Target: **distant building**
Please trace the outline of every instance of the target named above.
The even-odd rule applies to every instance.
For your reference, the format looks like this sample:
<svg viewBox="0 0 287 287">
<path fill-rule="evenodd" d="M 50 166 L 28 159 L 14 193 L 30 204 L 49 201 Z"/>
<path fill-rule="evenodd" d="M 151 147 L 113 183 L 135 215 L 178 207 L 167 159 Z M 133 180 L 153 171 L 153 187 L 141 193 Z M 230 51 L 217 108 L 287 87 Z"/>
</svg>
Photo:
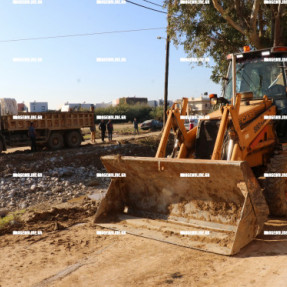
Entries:
<svg viewBox="0 0 287 287">
<path fill-rule="evenodd" d="M 123 98 L 119 98 L 112 101 L 112 105 L 115 106 L 119 105 L 120 104 L 127 104 L 129 105 L 142 104 L 146 105 L 148 103 L 148 99 L 146 98 L 129 97 L 121 97 Z"/>
<path fill-rule="evenodd" d="M 160 100 L 154 100 L 148 101 L 148 105 L 152 107 L 156 107 L 165 105 L 164 104 L 164 100 L 162 99 L 158 99 Z M 168 107 L 172 106 L 173 102 L 174 101 L 169 101 L 169 99 L 167 103 Z"/>
<path fill-rule="evenodd" d="M 17 115 L 18 112 L 17 107 L 17 103 L 15 99 L 13 98 L 0 98 L 0 114 L 1 116 L 8 115 Z"/>
<path fill-rule="evenodd" d="M 30 102 L 29 107 L 29 112 L 43 112 L 48 111 L 48 102 L 39 102 L 33 101 L 35 102 Z"/>
<path fill-rule="evenodd" d="M 204 115 L 208 113 L 211 108 L 210 100 L 209 97 L 206 97 L 202 96 L 198 98 L 194 98 L 192 97 L 188 99 L 189 112 L 190 116 L 191 114 L 195 114 Z"/>
<path fill-rule="evenodd" d="M 103 102 L 104 103 L 99 103 L 95 104 L 95 109 L 100 108 L 105 108 L 111 106 L 112 106 L 112 102 L 105 103 Z"/>
<path fill-rule="evenodd" d="M 163 106 L 164 104 L 164 100 L 162 99 L 161 99 L 157 100 L 158 107 L 159 106 Z M 173 101 L 168 100 L 167 103 L 168 106 L 172 106 L 173 102 Z"/>
<path fill-rule="evenodd" d="M 198 97 L 200 98 L 196 98 L 192 97 L 188 99 L 188 115 L 205 115 L 210 111 L 211 107 L 210 101 L 209 97 L 203 96 Z M 175 101 L 177 108 L 181 109 L 182 99 L 179 99 Z"/>
<path fill-rule="evenodd" d="M 157 100 L 158 107 L 159 106 L 163 106 L 164 104 L 164 100 L 162 99 L 161 99 Z"/>
<path fill-rule="evenodd" d="M 28 110 L 27 106 L 23 103 L 18 103 L 17 106 L 18 112 L 27 112 Z"/>
<path fill-rule="evenodd" d="M 61 108 L 61 112 L 67 112 L 73 110 L 79 110 L 79 109 L 81 105 L 80 103 L 65 103 Z"/>
<path fill-rule="evenodd" d="M 155 100 L 150 100 L 149 102 L 148 100 L 148 105 L 151 107 L 157 107 L 158 106 L 158 102 Z"/>
<path fill-rule="evenodd" d="M 91 105 L 92 105 L 96 106 L 95 105 L 90 103 L 67 103 L 69 102 L 65 103 L 61 108 L 62 113 L 63 112 L 74 111 L 86 110 L 90 110 Z"/>
<path fill-rule="evenodd" d="M 112 106 L 116 106 L 120 104 L 120 98 L 118 98 L 112 101 Z"/>
</svg>

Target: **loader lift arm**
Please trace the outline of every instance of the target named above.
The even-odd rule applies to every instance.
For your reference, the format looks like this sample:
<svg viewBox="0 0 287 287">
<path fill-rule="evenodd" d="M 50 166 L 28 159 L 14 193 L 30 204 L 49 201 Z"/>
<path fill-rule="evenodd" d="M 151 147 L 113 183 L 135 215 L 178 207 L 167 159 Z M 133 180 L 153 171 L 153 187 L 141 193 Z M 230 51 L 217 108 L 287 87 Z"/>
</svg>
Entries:
<svg viewBox="0 0 287 287">
<path fill-rule="evenodd" d="M 256 117 L 247 125 L 241 129 L 239 122 L 239 111 L 241 100 L 242 93 L 238 93 L 236 97 L 236 102 L 235 106 L 231 106 L 227 105 L 223 107 L 223 111 L 220 125 L 213 152 L 211 159 L 214 160 L 220 160 L 223 147 L 223 142 L 224 136 L 227 130 L 228 123 L 231 122 L 232 126 L 230 133 L 231 138 L 236 142 L 233 149 L 231 159 L 233 161 L 243 160 L 247 160 L 247 156 L 251 153 L 264 147 L 275 145 L 275 141 L 274 137 L 269 139 L 268 138 L 264 139 L 264 134 L 267 130 L 268 125 L 270 125 L 271 120 L 263 118 L 266 116 L 276 115 L 276 107 L 272 103 L 266 96 L 262 99 L 265 105 L 265 111 L 260 114 Z M 258 162 L 254 165 L 249 161 L 250 166 L 258 165 Z"/>
<path fill-rule="evenodd" d="M 187 132 L 185 127 L 184 122 L 179 116 L 184 116 L 187 114 L 188 102 L 188 98 L 183 98 L 183 102 L 181 111 L 181 113 L 174 103 L 170 110 L 167 111 L 167 115 L 168 115 L 166 124 L 164 128 L 163 132 L 158 148 L 155 158 L 161 158 L 165 157 L 166 153 L 166 149 L 171 129 L 172 129 L 176 135 L 179 142 L 180 150 L 179 155 L 178 153 L 178 158 L 186 158 L 187 152 L 193 148 L 195 142 L 195 138 L 197 127 L 195 127 L 190 131 Z"/>
</svg>

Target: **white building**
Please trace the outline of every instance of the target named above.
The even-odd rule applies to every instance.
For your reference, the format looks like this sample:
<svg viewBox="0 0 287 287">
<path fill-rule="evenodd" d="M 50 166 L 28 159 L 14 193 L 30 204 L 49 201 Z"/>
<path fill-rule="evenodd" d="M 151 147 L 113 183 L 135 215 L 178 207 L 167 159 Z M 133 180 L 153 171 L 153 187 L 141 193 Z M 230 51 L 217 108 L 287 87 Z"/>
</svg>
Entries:
<svg viewBox="0 0 287 287">
<path fill-rule="evenodd" d="M 198 97 L 200 98 L 193 98 L 195 97 L 188 98 L 188 115 L 204 115 L 208 114 L 211 108 L 210 100 L 209 97 L 203 96 Z M 182 99 L 179 99 L 174 102 L 177 104 L 177 108 L 181 109 L 182 101 Z"/>
<path fill-rule="evenodd" d="M 148 105 L 151 107 L 157 107 L 158 106 L 158 102 L 155 100 L 150 100 L 149 102 L 148 100 Z"/>
<path fill-rule="evenodd" d="M 85 102 L 81 104 L 82 103 L 68 103 L 68 102 L 64 104 L 61 108 L 61 112 L 67 112 L 73 110 L 73 111 L 86 110 L 90 110 L 91 106 L 92 105 L 96 106 L 95 105 L 90 103 L 85 103 Z"/>
<path fill-rule="evenodd" d="M 164 100 L 162 99 L 158 99 L 160 100 L 152 100 L 148 101 L 148 105 L 152 107 L 156 107 L 165 105 L 164 104 Z M 173 101 L 168 100 L 167 103 L 168 106 L 171 107 L 173 103 Z"/>
<path fill-rule="evenodd" d="M 29 112 L 44 112 L 48 111 L 48 102 L 39 102 L 33 101 L 35 102 L 30 102 L 29 105 Z"/>
<path fill-rule="evenodd" d="M 105 108 L 113 105 L 113 103 L 111 102 L 106 103 L 102 102 L 103 103 L 99 103 L 95 104 L 95 109 L 100 108 Z"/>
<path fill-rule="evenodd" d="M 209 97 L 206 97 L 202 96 L 198 98 L 196 98 L 192 97 L 188 99 L 189 113 L 190 114 L 195 114 L 204 115 L 208 113 L 210 111 L 211 107 L 210 101 Z"/>
</svg>

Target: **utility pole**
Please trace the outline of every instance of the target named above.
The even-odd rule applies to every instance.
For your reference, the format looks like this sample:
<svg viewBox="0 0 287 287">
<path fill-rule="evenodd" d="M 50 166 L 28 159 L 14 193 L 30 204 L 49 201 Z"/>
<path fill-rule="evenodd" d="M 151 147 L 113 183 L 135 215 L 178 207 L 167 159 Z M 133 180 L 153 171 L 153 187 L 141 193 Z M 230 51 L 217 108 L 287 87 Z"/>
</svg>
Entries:
<svg viewBox="0 0 287 287">
<path fill-rule="evenodd" d="M 170 0 L 168 6 L 167 25 L 167 29 L 166 46 L 166 50 L 165 69 L 165 75 L 164 94 L 164 108 L 163 121 L 163 125 L 165 125 L 167 118 L 167 111 L 168 93 L 168 83 L 169 65 L 169 55 L 170 37 L 169 33 L 170 23 L 170 10 L 171 0 Z"/>
<path fill-rule="evenodd" d="M 167 110 L 168 92 L 168 83 L 169 65 L 169 50 L 170 42 L 169 35 L 167 35 L 166 42 L 166 52 L 165 69 L 165 76 L 164 93 L 164 114 L 163 121 L 164 125 L 165 125 L 167 118 Z"/>
</svg>

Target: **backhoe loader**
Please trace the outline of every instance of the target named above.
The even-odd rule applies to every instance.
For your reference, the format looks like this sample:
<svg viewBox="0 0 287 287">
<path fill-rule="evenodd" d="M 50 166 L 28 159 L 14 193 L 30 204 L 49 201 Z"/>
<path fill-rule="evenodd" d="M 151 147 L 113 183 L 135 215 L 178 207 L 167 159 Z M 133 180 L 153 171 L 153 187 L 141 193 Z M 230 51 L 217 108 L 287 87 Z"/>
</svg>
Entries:
<svg viewBox="0 0 287 287">
<path fill-rule="evenodd" d="M 237 253 L 263 231 L 263 226 L 269 215 L 274 216 L 287 216 L 286 192 L 287 188 L 287 154 L 286 150 L 287 136 L 287 90 L 286 80 L 287 70 L 287 47 L 281 47 L 252 51 L 246 46 L 243 52 L 226 56 L 230 63 L 222 96 L 210 95 L 211 103 L 220 107 L 201 120 L 198 125 L 187 132 L 184 123 L 188 108 L 188 100 L 184 98 L 179 109 L 175 103 L 167 113 L 167 119 L 155 157 L 103 156 L 102 162 L 109 173 L 124 173 L 126 177 L 112 178 L 109 188 L 96 213 L 95 223 L 107 228 L 124 231 L 128 233 L 178 245 L 225 255 L 232 255 Z M 174 149 L 170 155 L 165 153 L 171 129 L 175 135 Z"/>
</svg>

